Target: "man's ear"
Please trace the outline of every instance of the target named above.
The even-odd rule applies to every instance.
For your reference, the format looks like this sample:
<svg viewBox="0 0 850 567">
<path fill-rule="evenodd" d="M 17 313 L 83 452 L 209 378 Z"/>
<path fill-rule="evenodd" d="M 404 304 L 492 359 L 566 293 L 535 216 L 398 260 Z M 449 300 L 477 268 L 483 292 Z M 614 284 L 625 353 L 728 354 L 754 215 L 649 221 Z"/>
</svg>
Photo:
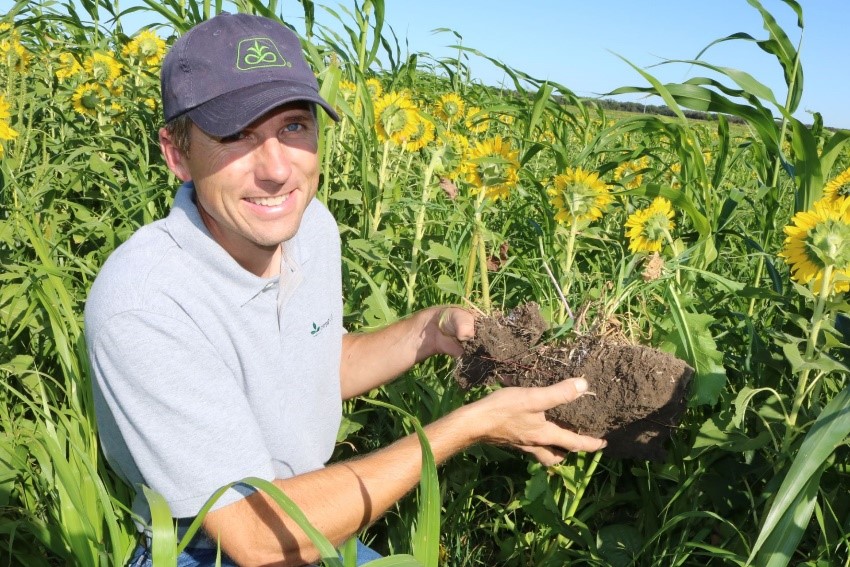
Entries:
<svg viewBox="0 0 850 567">
<path fill-rule="evenodd" d="M 186 163 L 187 155 L 175 145 L 168 130 L 164 127 L 160 129 L 158 134 L 161 151 L 170 170 L 183 182 L 191 181 L 192 177 Z"/>
</svg>

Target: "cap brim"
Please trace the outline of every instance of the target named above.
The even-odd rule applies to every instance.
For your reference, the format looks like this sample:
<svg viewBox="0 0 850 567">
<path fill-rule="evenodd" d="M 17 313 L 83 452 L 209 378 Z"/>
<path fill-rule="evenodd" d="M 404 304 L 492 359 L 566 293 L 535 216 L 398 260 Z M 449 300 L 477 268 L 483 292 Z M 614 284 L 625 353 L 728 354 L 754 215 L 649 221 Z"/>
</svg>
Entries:
<svg viewBox="0 0 850 567">
<path fill-rule="evenodd" d="M 237 134 L 268 112 L 282 105 L 299 101 L 311 102 L 320 105 L 334 121 L 339 121 L 339 117 L 335 110 L 313 89 L 301 83 L 276 81 L 258 84 L 222 95 L 191 109 L 187 113 L 194 123 L 205 132 L 216 137 L 227 137 Z"/>
</svg>

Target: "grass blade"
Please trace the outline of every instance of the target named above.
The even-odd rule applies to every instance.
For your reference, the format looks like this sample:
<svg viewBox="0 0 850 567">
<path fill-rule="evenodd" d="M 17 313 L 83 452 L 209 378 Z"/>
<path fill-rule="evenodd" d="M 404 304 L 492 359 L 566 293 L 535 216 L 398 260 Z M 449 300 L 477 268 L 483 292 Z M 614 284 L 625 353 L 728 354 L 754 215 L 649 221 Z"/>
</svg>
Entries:
<svg viewBox="0 0 850 567">
<path fill-rule="evenodd" d="M 850 433 L 850 387 L 846 387 L 827 404 L 809 431 L 778 492 L 778 497 L 771 506 L 757 540 L 752 549 L 748 564 L 761 564 L 764 559 L 775 554 L 786 555 L 788 559 L 800 540 L 813 508 L 816 489 L 826 460 Z"/>
<path fill-rule="evenodd" d="M 439 562 L 440 506 L 440 489 L 436 466 L 429 442 L 417 418 L 399 407 L 378 400 L 368 399 L 368 402 L 400 413 L 409 419 L 414 427 L 422 447 L 422 470 L 420 482 L 418 516 L 412 544 L 414 557 L 425 567 L 437 567 Z"/>
</svg>

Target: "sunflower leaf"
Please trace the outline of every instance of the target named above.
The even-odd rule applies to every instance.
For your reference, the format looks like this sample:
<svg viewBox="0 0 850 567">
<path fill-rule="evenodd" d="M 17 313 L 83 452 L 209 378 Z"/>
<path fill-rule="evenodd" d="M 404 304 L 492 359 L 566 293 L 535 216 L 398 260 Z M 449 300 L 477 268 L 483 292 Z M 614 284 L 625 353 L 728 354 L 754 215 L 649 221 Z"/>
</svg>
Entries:
<svg viewBox="0 0 850 567">
<path fill-rule="evenodd" d="M 714 322 L 715 318 L 708 314 L 690 312 L 683 306 L 679 293 L 670 286 L 666 295 L 669 299 L 670 311 L 673 327 L 667 334 L 664 341 L 681 358 L 691 365 L 695 372 L 695 385 L 691 390 L 691 398 L 695 404 L 714 404 L 718 399 L 726 381 L 726 373 L 723 363 L 723 355 L 718 349 L 709 329 L 710 324 Z"/>
</svg>

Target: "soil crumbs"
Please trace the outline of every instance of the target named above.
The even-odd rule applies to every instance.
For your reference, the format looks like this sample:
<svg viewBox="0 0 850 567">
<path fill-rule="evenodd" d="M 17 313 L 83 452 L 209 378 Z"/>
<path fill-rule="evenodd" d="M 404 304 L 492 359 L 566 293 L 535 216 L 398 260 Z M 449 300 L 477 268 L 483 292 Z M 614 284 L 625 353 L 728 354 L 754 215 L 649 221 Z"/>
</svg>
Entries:
<svg viewBox="0 0 850 567">
<path fill-rule="evenodd" d="M 558 406 L 546 412 L 547 419 L 578 433 L 606 439 L 609 443 L 603 451 L 609 457 L 659 461 L 665 458 L 664 444 L 686 409 L 688 387 L 694 370 L 683 361 L 659 350 L 591 334 L 566 342 L 548 344 L 539 342 L 548 327 L 536 303 L 525 303 L 505 315 L 499 312 L 476 320 L 476 337 L 467 343 L 454 373 L 455 380 L 465 389 L 484 384 L 500 384 L 508 386 L 546 386 L 571 377 L 584 377 L 589 383 L 588 393 L 571 403 Z"/>
</svg>

